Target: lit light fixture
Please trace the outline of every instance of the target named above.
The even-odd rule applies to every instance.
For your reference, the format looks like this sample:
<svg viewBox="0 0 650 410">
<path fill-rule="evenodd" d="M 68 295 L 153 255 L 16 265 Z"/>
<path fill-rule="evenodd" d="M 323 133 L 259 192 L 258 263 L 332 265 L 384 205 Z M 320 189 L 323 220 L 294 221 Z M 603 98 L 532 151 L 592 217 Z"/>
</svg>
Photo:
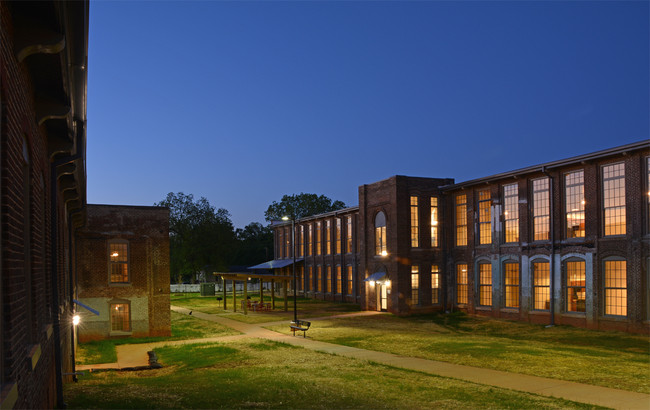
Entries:
<svg viewBox="0 0 650 410">
<path fill-rule="evenodd" d="M 283 216 L 281 219 L 284 221 L 288 221 L 290 218 L 287 216 Z"/>
<path fill-rule="evenodd" d="M 391 281 L 390 280 L 386 280 L 385 283 L 386 286 L 390 286 L 391 285 Z"/>
<path fill-rule="evenodd" d="M 72 322 L 74 326 L 75 326 L 79 325 L 80 321 L 80 316 L 78 315 L 74 315 L 72 319 Z"/>
<path fill-rule="evenodd" d="M 387 256 L 387 252 L 388 251 L 384 250 L 381 252 L 381 256 Z"/>
<path fill-rule="evenodd" d="M 119 256 L 118 252 L 114 252 L 110 255 L 113 257 L 117 257 Z"/>
<path fill-rule="evenodd" d="M 439 221 L 436 220 L 432 221 L 432 225 L 434 225 L 434 226 L 438 224 L 438 222 Z"/>
<path fill-rule="evenodd" d="M 508 216 L 506 215 L 508 215 L 508 211 L 506 210 L 504 213 L 504 215 Z"/>
<path fill-rule="evenodd" d="M 370 286 L 374 286 L 375 285 L 375 281 L 370 281 L 368 282 Z"/>
<path fill-rule="evenodd" d="M 585 205 L 585 200 L 582 200 L 581 203 L 583 205 Z"/>
</svg>

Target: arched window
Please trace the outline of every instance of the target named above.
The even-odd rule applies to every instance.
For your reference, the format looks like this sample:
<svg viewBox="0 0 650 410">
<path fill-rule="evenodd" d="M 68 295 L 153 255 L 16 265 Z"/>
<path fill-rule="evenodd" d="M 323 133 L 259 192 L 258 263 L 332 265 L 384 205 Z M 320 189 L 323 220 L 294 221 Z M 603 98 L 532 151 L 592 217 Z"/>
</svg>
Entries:
<svg viewBox="0 0 650 410">
<path fill-rule="evenodd" d="M 387 254 L 386 239 L 386 218 L 384 213 L 381 211 L 376 214 L 375 219 L 375 232 L 376 254 L 379 255 L 384 256 Z"/>
</svg>

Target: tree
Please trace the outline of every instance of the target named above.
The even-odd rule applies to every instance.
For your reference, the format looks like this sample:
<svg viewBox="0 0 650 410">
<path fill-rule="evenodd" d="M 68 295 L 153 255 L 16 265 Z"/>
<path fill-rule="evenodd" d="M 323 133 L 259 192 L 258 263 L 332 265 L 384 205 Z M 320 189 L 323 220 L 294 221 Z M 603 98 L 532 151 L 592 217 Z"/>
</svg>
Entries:
<svg viewBox="0 0 650 410">
<path fill-rule="evenodd" d="M 232 253 L 236 246 L 236 241 L 233 227 L 228 211 L 222 208 L 216 210 L 203 196 L 195 202 L 192 194 L 177 193 L 169 193 L 166 199 L 154 205 L 168 207 L 170 211 L 170 269 L 172 277 L 178 282 L 182 282 L 182 277 L 190 275 L 192 279 L 207 268 L 221 270 L 225 270 L 229 264 Z"/>
<path fill-rule="evenodd" d="M 274 220 L 280 220 L 283 216 L 293 217 L 297 219 L 309 216 L 338 210 L 346 207 L 345 203 L 337 200 L 335 201 L 323 195 L 318 196 L 317 194 L 300 193 L 296 195 L 284 195 L 279 202 L 274 201 L 268 208 L 265 214 L 266 221 L 270 222 Z"/>
<path fill-rule="evenodd" d="M 273 257 L 273 232 L 269 226 L 264 226 L 260 223 L 256 222 L 252 222 L 244 228 L 235 230 L 238 242 L 238 247 L 235 259 L 233 264 L 250 266 L 258 264 L 266 261 Z"/>
</svg>

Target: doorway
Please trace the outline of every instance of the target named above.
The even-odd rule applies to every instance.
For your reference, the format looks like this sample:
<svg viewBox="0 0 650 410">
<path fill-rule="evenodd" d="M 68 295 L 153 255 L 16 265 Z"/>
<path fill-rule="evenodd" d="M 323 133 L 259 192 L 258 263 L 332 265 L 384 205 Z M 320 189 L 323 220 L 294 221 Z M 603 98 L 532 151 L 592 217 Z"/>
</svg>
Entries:
<svg viewBox="0 0 650 410">
<path fill-rule="evenodd" d="M 387 311 L 388 294 L 387 289 L 387 285 L 382 283 L 377 283 L 377 288 L 378 304 L 377 302 L 378 311 Z"/>
</svg>

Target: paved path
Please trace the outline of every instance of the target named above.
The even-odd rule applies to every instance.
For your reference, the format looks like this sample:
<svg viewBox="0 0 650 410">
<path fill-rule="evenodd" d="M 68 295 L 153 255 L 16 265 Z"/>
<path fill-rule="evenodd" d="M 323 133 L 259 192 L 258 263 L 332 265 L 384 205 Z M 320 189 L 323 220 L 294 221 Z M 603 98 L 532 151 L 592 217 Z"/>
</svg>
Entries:
<svg viewBox="0 0 650 410">
<path fill-rule="evenodd" d="M 277 333 L 261 327 L 277 324 L 286 324 L 287 320 L 260 324 L 250 324 L 237 321 L 220 316 L 193 311 L 192 315 L 198 318 L 219 323 L 241 332 L 241 335 L 202 339 L 123 345 L 117 347 L 118 368 L 141 366 L 149 364 L 146 352 L 158 346 L 233 340 L 251 337 L 267 339 L 299 346 L 316 351 L 330 353 L 342 356 L 371 361 L 401 368 L 488 385 L 515 390 L 619 409 L 650 409 L 650 395 L 572 382 L 487 369 L 403 356 L 317 341 L 307 338 Z M 172 310 L 184 314 L 189 314 L 190 310 L 172 305 Z M 367 312 L 339 315 L 340 316 L 376 315 L 377 312 Z M 330 319 L 331 317 L 311 318 L 310 321 Z M 97 364 L 89 367 L 99 368 Z M 81 371 L 81 366 L 76 367 Z"/>
</svg>

